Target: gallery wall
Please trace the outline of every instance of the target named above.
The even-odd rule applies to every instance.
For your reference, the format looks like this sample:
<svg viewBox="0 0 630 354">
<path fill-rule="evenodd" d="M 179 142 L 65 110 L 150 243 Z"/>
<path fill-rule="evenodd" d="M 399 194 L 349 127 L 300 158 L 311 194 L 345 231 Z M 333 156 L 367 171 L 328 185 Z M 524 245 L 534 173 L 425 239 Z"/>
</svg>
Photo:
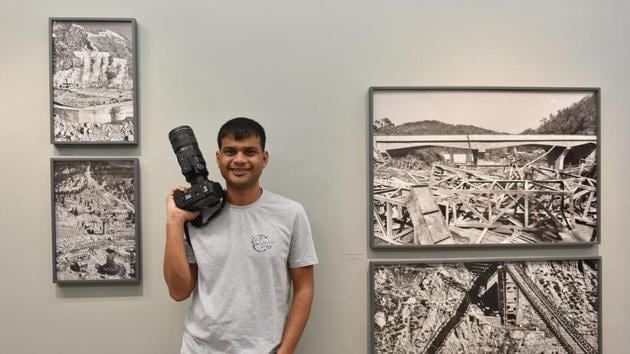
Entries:
<svg viewBox="0 0 630 354">
<path fill-rule="evenodd" d="M 216 131 L 225 120 L 239 115 L 255 118 L 267 128 L 270 161 L 262 182 L 264 187 L 301 202 L 309 215 L 320 263 L 316 268 L 316 294 L 311 318 L 299 347 L 298 353 L 366 353 L 368 345 L 368 260 L 373 259 L 454 259 L 512 257 L 603 256 L 603 347 L 605 353 L 622 353 L 630 344 L 627 261 L 630 250 L 626 228 L 629 203 L 627 142 L 630 138 L 630 65 L 630 4 L 625 1 L 311 1 L 193 1 L 165 2 L 143 1 L 1 1 L 0 22 L 0 97 L 3 127 L 0 131 L 3 195 L 0 258 L 0 353 L 177 353 L 189 302 L 176 303 L 170 299 L 162 276 L 166 192 L 183 181 L 166 136 L 171 128 L 186 123 L 193 127 L 207 159 L 212 160 L 216 147 Z M 601 245 L 585 248 L 434 249 L 426 251 L 371 251 L 367 239 L 367 95 L 369 86 L 576 86 L 601 88 Z M 55 147 L 49 143 L 49 100 L 48 17 L 134 17 L 138 25 L 140 144 L 135 147 Z M 52 283 L 51 252 L 50 158 L 62 156 L 119 156 L 140 158 L 142 249 L 142 283 L 135 285 L 73 286 L 60 287 Z M 220 179 L 215 169 L 209 177 Z"/>
</svg>

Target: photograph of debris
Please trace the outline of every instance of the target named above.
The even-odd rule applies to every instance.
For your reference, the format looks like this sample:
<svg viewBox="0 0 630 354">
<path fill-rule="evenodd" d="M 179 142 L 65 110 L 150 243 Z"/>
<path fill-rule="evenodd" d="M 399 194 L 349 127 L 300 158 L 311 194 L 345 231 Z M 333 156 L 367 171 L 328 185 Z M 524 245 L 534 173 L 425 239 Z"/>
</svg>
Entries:
<svg viewBox="0 0 630 354">
<path fill-rule="evenodd" d="M 372 353 L 440 353 L 444 354 L 467 353 L 526 353 L 531 354 L 550 353 L 599 353 L 601 340 L 601 291 L 601 258 L 509 261 L 479 261 L 462 263 L 374 262 L 370 264 L 371 292 L 370 336 Z"/>
<path fill-rule="evenodd" d="M 86 159 L 52 158 L 51 162 L 53 249 L 53 280 L 57 283 L 112 282 L 139 282 L 139 224 L 138 159 Z"/>
<path fill-rule="evenodd" d="M 600 112 L 598 88 L 394 88 L 370 88 L 370 196 L 370 243 L 373 248 L 406 248 L 463 246 L 588 245 L 599 243 L 598 219 L 599 131 Z"/>
<path fill-rule="evenodd" d="M 74 19 L 52 18 L 48 21 L 50 26 L 51 118 L 51 143 L 56 144 L 138 144 L 136 77 L 136 23 L 134 19 Z"/>
</svg>

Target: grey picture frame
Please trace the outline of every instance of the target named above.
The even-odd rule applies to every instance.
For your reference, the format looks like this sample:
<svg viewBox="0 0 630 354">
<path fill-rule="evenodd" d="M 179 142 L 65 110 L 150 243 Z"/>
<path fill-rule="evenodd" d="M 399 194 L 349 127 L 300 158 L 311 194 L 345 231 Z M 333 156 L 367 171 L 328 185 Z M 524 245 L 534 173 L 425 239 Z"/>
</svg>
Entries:
<svg viewBox="0 0 630 354">
<path fill-rule="evenodd" d="M 390 87 L 380 86 L 369 87 L 368 97 L 367 140 L 368 161 L 367 165 L 368 185 L 368 203 L 367 207 L 368 221 L 368 235 L 370 248 L 375 250 L 384 249 L 415 249 L 438 248 L 484 248 L 489 247 L 502 248 L 537 247 L 590 246 L 600 244 L 601 240 L 600 224 L 601 196 L 599 183 L 601 172 L 601 103 L 601 89 L 597 87 L 490 87 L 446 86 L 394 86 Z M 562 226 L 570 232 L 557 232 L 545 230 L 536 232 L 544 232 L 545 240 L 541 237 L 531 238 L 520 235 L 514 236 L 524 230 L 529 231 L 524 228 L 518 231 L 518 226 L 509 225 L 512 229 L 502 231 L 503 233 L 513 232 L 512 236 L 506 237 L 506 243 L 500 242 L 488 242 L 488 235 L 496 236 L 492 233 L 495 223 L 491 223 L 488 215 L 486 224 L 480 222 L 476 225 L 469 223 L 465 226 L 470 228 L 465 230 L 461 233 L 466 232 L 466 237 L 454 237 L 449 222 L 455 220 L 452 218 L 447 221 L 447 216 L 454 213 L 455 207 L 445 211 L 446 206 L 442 203 L 429 200 L 428 213 L 423 213 L 419 201 L 411 206 L 417 210 L 408 210 L 407 206 L 411 198 L 422 200 L 418 195 L 433 195 L 434 191 L 431 178 L 423 180 L 411 177 L 412 181 L 408 185 L 417 188 L 412 196 L 408 187 L 404 196 L 406 186 L 403 186 L 403 192 L 395 191 L 401 186 L 393 186 L 386 188 L 375 189 L 375 177 L 379 156 L 382 152 L 376 147 L 389 146 L 398 152 L 414 152 L 414 143 L 417 149 L 434 145 L 445 149 L 449 144 L 453 146 L 467 144 L 468 149 L 464 148 L 461 150 L 469 150 L 464 155 L 474 155 L 471 143 L 491 145 L 497 143 L 494 139 L 502 135 L 511 140 L 515 140 L 514 144 L 519 144 L 518 140 L 525 135 L 515 133 L 509 134 L 487 133 L 483 134 L 473 134 L 466 132 L 466 129 L 474 130 L 481 127 L 472 126 L 472 123 L 444 124 L 438 124 L 442 113 L 439 109 L 436 109 L 438 117 L 417 117 L 417 122 L 410 119 L 398 121 L 399 125 L 389 122 L 390 133 L 395 132 L 397 128 L 412 130 L 425 128 L 420 124 L 416 126 L 408 123 L 421 123 L 432 120 L 439 129 L 446 129 L 445 133 L 427 135 L 423 134 L 414 135 L 382 136 L 383 130 L 376 132 L 376 122 L 385 126 L 383 117 L 379 117 L 389 110 L 395 115 L 411 117 L 415 113 L 425 112 L 411 104 L 398 105 L 396 99 L 406 102 L 409 97 L 431 96 L 448 98 L 447 105 L 451 105 L 443 110 L 447 112 L 454 106 L 461 111 L 473 105 L 481 110 L 492 111 L 493 107 L 490 98 L 495 97 L 503 99 L 512 96 L 515 102 L 513 112 L 525 111 L 517 108 L 524 103 L 519 103 L 519 97 L 547 97 L 551 99 L 556 96 L 568 99 L 573 96 L 583 94 L 593 98 L 588 100 L 590 119 L 594 121 L 595 126 L 587 137 L 579 136 L 580 139 L 584 138 L 583 146 L 589 146 L 595 157 L 595 165 L 592 170 L 593 178 L 586 178 L 584 187 L 578 185 L 579 195 L 567 190 L 568 183 L 561 178 L 555 179 L 557 185 L 551 186 L 552 182 L 540 182 L 546 186 L 536 188 L 562 189 L 562 192 L 548 198 L 550 203 L 558 204 L 561 199 L 563 218 L 565 214 L 564 206 L 579 203 L 566 203 L 569 197 L 583 196 L 587 194 L 585 205 L 586 211 L 580 210 L 584 215 L 588 214 L 589 218 L 584 218 L 584 222 L 587 226 L 577 225 L 582 229 L 586 229 L 586 233 L 579 233 L 581 238 L 572 237 L 578 233 L 570 229 L 574 224 L 564 220 Z M 539 141 L 545 149 L 540 149 L 547 154 L 551 152 L 556 155 L 562 149 L 569 150 L 573 144 L 582 144 L 576 140 L 578 136 L 563 138 L 563 134 L 555 134 L 556 137 L 566 141 L 555 141 L 552 134 L 546 141 Z M 516 194 L 521 193 L 522 199 L 516 203 L 521 209 L 523 204 L 528 204 L 522 200 L 533 200 L 534 198 L 526 194 L 531 193 L 538 195 L 549 194 L 543 191 L 530 192 L 533 183 L 526 183 L 524 178 L 513 188 L 523 190 L 513 192 Z M 468 99 L 468 106 L 458 103 L 455 98 L 459 95 L 474 97 L 480 96 L 485 98 L 477 103 L 473 99 Z M 445 190 L 452 195 L 469 197 L 478 192 L 456 191 Z M 427 232 L 422 230 L 423 225 L 435 226 L 431 229 L 438 237 L 426 237 Z M 554 210 L 549 211 L 543 211 L 537 214 L 548 216 L 547 222 L 556 222 L 553 214 Z M 407 242 L 396 242 L 395 238 L 402 233 L 407 233 L 403 236 L 414 240 Z M 465 210 L 469 215 L 482 219 L 479 212 L 471 207 L 471 211 Z M 549 117 L 543 116 L 537 118 L 548 119 L 560 115 L 559 111 L 549 112 Z M 542 210 L 542 205 L 548 201 L 541 202 L 535 200 L 529 203 Z M 520 216 L 527 219 L 526 215 L 532 212 L 533 208 L 519 211 Z M 481 185 L 485 182 L 493 182 L 489 180 L 478 178 L 474 183 Z M 501 185 L 495 183 L 493 188 L 506 188 L 506 182 Z M 561 170 L 553 171 L 549 169 L 549 175 L 556 174 L 561 175 Z M 484 192 L 500 194 L 499 192 L 492 190 L 484 190 Z M 527 243 L 510 243 L 513 242 L 520 242 L 521 238 L 526 239 Z M 434 167 L 427 168 L 425 163 L 423 174 Z M 521 141 L 520 144 L 527 147 L 528 141 Z M 393 198 L 386 194 L 380 194 L 384 191 L 387 193 L 392 192 Z M 451 151 L 451 163 L 456 164 Z M 465 172 L 457 170 L 453 174 L 460 174 Z M 398 230 L 394 230 L 395 226 L 398 218 Z M 437 129 L 429 124 L 427 129 Z M 458 203 L 462 204 L 463 197 L 458 199 Z M 437 100 L 434 104 L 439 106 L 441 101 Z M 481 226 L 489 226 L 488 231 L 482 231 L 486 228 Z M 398 207 L 398 217 L 394 216 Z M 407 171 L 403 169 L 405 173 L 414 168 L 410 167 Z M 479 141 L 473 141 L 472 135 Z M 573 214 L 568 218 L 573 221 Z M 496 121 L 488 119 L 491 124 Z M 430 215 L 429 223 L 425 222 Z M 383 239 L 380 234 L 387 235 Z M 435 219 L 429 214 L 434 213 Z M 538 128 L 542 129 L 544 122 Z M 397 196 L 393 193 L 398 193 L 402 196 Z M 474 229 L 470 226 L 480 226 Z M 431 98 L 422 98 L 429 101 Z M 485 131 L 489 127 L 483 127 Z M 576 185 L 572 183 L 572 189 Z M 595 183 L 595 187 L 589 184 Z M 500 205 L 496 204 L 496 210 Z M 441 140 L 442 136 L 447 139 Z M 570 112 L 568 105 L 566 109 Z M 546 107 L 541 106 L 541 110 Z M 591 207 L 594 203 L 596 207 Z M 488 206 L 488 210 L 493 209 Z M 506 208 L 502 208 L 504 213 Z M 510 204 L 506 203 L 503 207 Z M 487 196 L 490 194 L 480 195 Z M 568 233 L 569 237 L 565 237 Z"/>
<path fill-rule="evenodd" d="M 138 91 L 138 49 L 137 26 L 135 18 L 108 18 L 52 17 L 48 19 L 49 29 L 49 77 L 50 111 L 50 143 L 56 145 L 138 145 L 140 138 Z M 56 39 L 56 28 L 63 33 L 63 39 Z M 56 65 L 57 59 L 61 63 Z"/>
<path fill-rule="evenodd" d="M 422 310 L 418 309 L 408 309 L 406 318 L 408 323 L 400 323 L 398 327 L 409 326 L 409 332 L 416 330 L 415 342 L 425 349 L 412 348 L 418 353 L 439 353 L 451 338 L 450 346 L 458 345 L 458 337 L 453 335 L 454 330 L 466 331 L 463 318 L 469 313 L 469 319 L 478 317 L 480 306 L 474 301 L 480 301 L 492 291 L 503 294 L 503 299 L 496 300 L 499 315 L 500 325 L 492 326 L 506 331 L 510 330 L 540 332 L 541 327 L 549 332 L 540 338 L 541 342 L 556 339 L 560 347 L 571 346 L 576 353 L 603 353 L 602 331 L 602 258 L 598 256 L 592 257 L 561 257 L 547 258 L 543 257 L 527 258 L 477 258 L 448 260 L 382 260 L 369 262 L 369 286 L 368 351 L 375 354 L 384 352 L 376 341 L 385 339 L 385 328 L 391 325 L 387 322 L 394 322 L 401 314 L 404 319 L 404 306 L 432 307 L 434 317 L 424 316 L 422 324 L 413 322 L 417 326 L 411 329 L 414 313 L 418 317 Z M 408 269 L 415 266 L 428 269 L 441 266 L 451 266 L 449 274 L 449 269 L 432 272 L 426 271 L 422 283 L 415 288 L 426 290 L 432 285 L 455 288 L 458 281 L 457 276 L 449 278 L 457 267 L 472 272 L 476 270 L 481 273 L 473 281 L 470 289 L 455 289 L 454 293 L 461 292 L 465 295 L 453 304 L 460 304 L 451 311 L 444 311 L 440 314 L 447 317 L 449 321 L 438 321 L 441 308 L 435 310 L 430 299 L 421 299 L 408 292 L 404 293 L 404 297 L 383 299 L 380 304 L 394 302 L 403 307 L 401 313 L 383 313 L 387 309 L 377 306 L 375 278 L 376 271 L 385 267 L 406 268 L 396 274 L 404 273 L 404 286 L 408 286 L 408 280 L 414 276 L 413 271 Z M 579 262 L 589 262 L 596 265 L 596 270 L 590 270 L 591 275 L 596 272 L 597 293 L 586 291 L 579 294 L 571 294 L 563 296 L 575 296 L 580 298 L 582 308 L 592 308 L 588 313 L 589 319 L 596 319 L 597 325 L 589 328 L 589 321 L 582 318 L 576 320 L 576 314 L 567 313 L 567 308 L 547 296 L 549 289 L 540 289 L 540 281 L 533 280 L 523 271 L 517 271 L 518 277 L 512 278 L 512 272 L 518 268 L 524 269 L 527 263 L 536 263 L 559 264 L 563 262 L 576 264 L 579 270 Z M 420 334 L 420 328 L 424 331 L 432 325 L 426 321 L 438 322 L 429 338 L 426 333 Z M 493 266 L 497 269 L 503 269 L 503 272 L 495 271 L 495 279 L 484 273 L 484 267 L 491 272 Z M 384 288 L 391 293 L 396 291 L 395 285 L 389 284 Z M 585 299 L 589 297 L 597 296 L 595 305 Z M 375 333 L 377 325 L 383 336 L 377 339 Z M 538 327 L 532 326 L 536 314 L 538 323 L 543 325 Z M 477 314 L 470 314 L 472 304 L 475 304 Z M 431 283 L 432 279 L 443 278 L 443 283 L 437 282 Z M 588 276 L 584 275 L 581 280 L 584 287 Z M 569 278 L 566 282 L 568 288 L 574 285 Z M 503 283 L 499 278 L 501 273 L 510 275 L 502 277 Z M 484 326 L 483 321 L 478 321 L 478 327 Z M 587 266 L 583 263 L 582 268 L 584 273 Z M 490 311 L 490 308 L 484 308 L 480 311 Z M 582 327 L 575 329 L 585 323 L 587 328 Z M 475 340 L 484 340 L 480 337 L 475 337 Z M 551 348 L 548 353 L 556 353 Z M 598 331 L 596 335 L 592 334 L 594 330 Z M 468 350 L 475 350 L 471 345 Z M 433 296 L 439 297 L 436 291 Z M 544 344 L 540 344 L 543 348 L 547 349 Z M 438 301 L 432 296 L 433 302 Z M 498 289 L 508 289 L 502 292 Z M 520 324 L 515 324 L 520 318 Z M 504 265 L 511 265 L 510 269 Z M 593 344 L 595 337 L 597 344 Z M 495 283 L 489 286 L 494 279 Z M 514 293 L 517 293 L 515 302 Z M 579 275 L 573 278 L 579 279 Z M 597 311 L 596 315 L 591 311 Z M 393 348 L 387 348 L 388 352 Z M 473 328 L 474 324 L 467 329 Z"/>
<path fill-rule="evenodd" d="M 142 274 L 141 216 L 140 197 L 140 171 L 138 158 L 121 158 L 93 157 L 87 158 L 57 157 L 50 159 L 51 178 L 52 274 L 53 283 L 61 285 L 83 284 L 140 283 Z"/>
</svg>

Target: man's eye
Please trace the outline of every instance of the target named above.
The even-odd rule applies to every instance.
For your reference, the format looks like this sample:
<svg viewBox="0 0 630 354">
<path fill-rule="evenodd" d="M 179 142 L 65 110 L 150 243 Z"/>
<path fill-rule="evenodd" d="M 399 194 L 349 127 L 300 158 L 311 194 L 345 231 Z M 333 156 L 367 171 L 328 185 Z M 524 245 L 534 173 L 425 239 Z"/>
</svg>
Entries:
<svg viewBox="0 0 630 354">
<path fill-rule="evenodd" d="M 224 154 L 229 155 L 230 155 L 230 156 L 235 154 L 235 150 L 224 150 Z"/>
<path fill-rule="evenodd" d="M 246 154 L 249 156 L 254 156 L 256 154 L 256 150 L 252 150 L 254 149 L 250 150 L 246 150 Z"/>
</svg>

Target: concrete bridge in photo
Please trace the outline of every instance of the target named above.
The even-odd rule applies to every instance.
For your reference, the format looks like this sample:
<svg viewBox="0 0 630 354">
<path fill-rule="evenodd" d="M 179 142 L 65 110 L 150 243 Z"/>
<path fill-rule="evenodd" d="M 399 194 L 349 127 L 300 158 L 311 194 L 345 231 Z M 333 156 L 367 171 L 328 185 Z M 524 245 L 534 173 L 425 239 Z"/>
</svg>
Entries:
<svg viewBox="0 0 630 354">
<path fill-rule="evenodd" d="M 564 159 L 570 150 L 575 147 L 591 144 L 597 145 L 597 135 L 524 135 L 508 134 L 486 135 L 464 135 L 424 135 L 374 136 L 374 144 L 375 152 L 388 153 L 430 147 L 444 147 L 454 149 L 462 149 L 470 151 L 472 165 L 476 165 L 479 153 L 484 153 L 488 150 L 500 148 L 506 148 L 526 145 L 535 146 L 557 147 L 562 149 L 555 161 L 556 167 L 561 169 L 564 163 Z"/>
</svg>

